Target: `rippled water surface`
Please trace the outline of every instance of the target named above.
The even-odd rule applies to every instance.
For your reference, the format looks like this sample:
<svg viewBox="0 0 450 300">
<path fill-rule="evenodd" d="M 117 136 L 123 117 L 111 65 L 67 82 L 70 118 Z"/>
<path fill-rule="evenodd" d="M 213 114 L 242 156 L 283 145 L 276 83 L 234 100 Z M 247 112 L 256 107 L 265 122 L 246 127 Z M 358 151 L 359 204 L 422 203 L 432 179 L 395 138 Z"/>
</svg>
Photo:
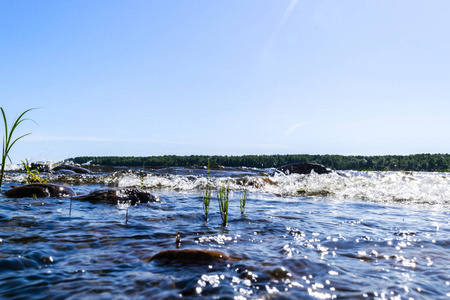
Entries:
<svg viewBox="0 0 450 300">
<path fill-rule="evenodd" d="M 52 175 L 51 182 L 71 185 L 79 195 L 104 187 L 142 187 L 161 198 L 163 202 L 130 206 L 125 203 L 114 205 L 75 201 L 67 198 L 11 199 L 0 195 L 0 297 L 18 299 L 32 298 L 53 299 L 173 299 L 178 298 L 235 299 L 450 299 L 450 173 L 361 172 L 347 171 L 324 175 L 270 176 L 271 170 L 239 168 L 235 169 L 226 168 L 209 171 L 209 184 L 214 188 L 229 186 L 231 190 L 229 220 L 227 227 L 221 225 L 216 193 L 213 189 L 209 221 L 205 224 L 202 206 L 202 189 L 208 181 L 207 169 L 187 168 L 148 169 L 144 172 L 125 168 L 107 169 L 92 167 L 94 175 Z M 162 250 L 176 249 L 176 231 L 181 234 L 181 249 L 217 250 L 231 257 L 223 263 L 200 264 L 182 262 L 164 263 L 149 259 Z M 17 170 L 8 173 L 2 190 L 24 183 L 24 174 Z M 241 215 L 238 201 L 247 189 L 247 215 Z"/>
</svg>

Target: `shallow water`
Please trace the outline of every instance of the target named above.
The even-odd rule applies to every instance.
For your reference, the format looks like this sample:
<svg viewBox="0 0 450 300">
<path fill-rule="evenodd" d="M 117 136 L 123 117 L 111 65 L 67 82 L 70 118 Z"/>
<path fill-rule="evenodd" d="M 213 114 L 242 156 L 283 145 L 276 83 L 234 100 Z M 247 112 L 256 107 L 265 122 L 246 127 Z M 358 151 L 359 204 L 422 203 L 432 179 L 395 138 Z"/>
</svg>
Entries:
<svg viewBox="0 0 450 300">
<path fill-rule="evenodd" d="M 18 299 L 32 298 L 159 299 L 189 298 L 228 299 L 450 299 L 450 209 L 450 173 L 346 172 L 323 175 L 268 176 L 272 170 L 240 168 L 226 168 L 209 171 L 209 184 L 215 188 L 226 185 L 231 188 L 229 222 L 226 227 L 221 226 L 216 195 L 213 191 L 209 221 L 205 224 L 202 206 L 202 189 L 207 182 L 208 170 L 200 168 L 175 168 L 131 170 L 125 168 L 107 169 L 93 167 L 94 175 L 53 175 L 50 181 L 71 185 L 79 195 L 106 186 L 142 186 L 161 198 L 163 203 L 139 204 L 135 206 L 99 204 L 75 201 L 66 198 L 10 199 L 0 196 L 0 297 Z M 229 262 L 205 265 L 180 263 L 166 264 L 149 259 L 161 250 L 176 249 L 176 231 L 181 232 L 181 249 L 217 250 L 231 257 Z M 24 174 L 12 169 L 3 186 L 4 191 L 24 181 Z M 245 188 L 248 196 L 246 217 L 241 215 L 239 204 Z"/>
</svg>

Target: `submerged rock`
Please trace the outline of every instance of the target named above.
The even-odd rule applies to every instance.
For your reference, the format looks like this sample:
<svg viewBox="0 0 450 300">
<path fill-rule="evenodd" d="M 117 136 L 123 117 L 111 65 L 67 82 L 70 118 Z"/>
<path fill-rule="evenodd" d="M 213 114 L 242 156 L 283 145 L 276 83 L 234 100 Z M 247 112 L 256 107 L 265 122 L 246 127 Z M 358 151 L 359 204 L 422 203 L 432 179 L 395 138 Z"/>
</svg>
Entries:
<svg viewBox="0 0 450 300">
<path fill-rule="evenodd" d="M 232 260 L 231 258 L 221 252 L 208 250 L 202 250 L 186 249 L 178 250 L 173 249 L 169 250 L 165 250 L 158 253 L 151 258 L 150 261 L 156 260 L 162 262 L 168 263 L 179 262 L 187 264 L 207 264 L 216 262 L 221 263 Z"/>
<path fill-rule="evenodd" d="M 72 171 L 76 173 L 77 174 L 90 174 L 93 172 L 89 170 L 84 168 L 71 165 L 63 164 L 53 168 L 53 171 Z"/>
<path fill-rule="evenodd" d="M 275 170 L 274 174 L 279 173 L 283 173 L 287 175 L 292 174 L 309 174 L 313 171 L 318 174 L 327 174 L 332 172 L 334 171 L 322 165 L 318 164 L 302 162 L 303 163 L 296 163 L 290 164 L 280 167 Z"/>
<path fill-rule="evenodd" d="M 280 280 L 287 279 L 293 276 L 292 275 L 288 270 L 287 270 L 283 267 L 279 267 L 269 272 L 271 278 L 276 280 Z"/>
<path fill-rule="evenodd" d="M 37 197 L 35 198 L 50 197 L 69 197 L 77 195 L 71 187 L 54 184 L 44 183 L 33 183 L 31 184 L 25 185 L 13 188 L 5 192 L 4 195 L 11 198 L 23 198 L 28 197 L 32 198 Z"/>
<path fill-rule="evenodd" d="M 94 191 L 88 194 L 75 197 L 72 199 L 86 201 L 116 204 L 120 201 L 121 202 L 130 202 L 130 204 L 142 203 L 157 202 L 161 202 L 160 198 L 148 192 L 141 189 L 135 188 L 118 188 L 114 189 L 112 188 L 110 189 L 103 189 Z"/>
</svg>

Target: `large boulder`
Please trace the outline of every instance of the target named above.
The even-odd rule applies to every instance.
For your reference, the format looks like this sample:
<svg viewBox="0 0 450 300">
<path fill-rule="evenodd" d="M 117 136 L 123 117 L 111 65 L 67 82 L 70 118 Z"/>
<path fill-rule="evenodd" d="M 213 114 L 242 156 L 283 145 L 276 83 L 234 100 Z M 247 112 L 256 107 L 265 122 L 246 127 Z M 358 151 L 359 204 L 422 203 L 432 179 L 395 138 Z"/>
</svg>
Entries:
<svg viewBox="0 0 450 300">
<path fill-rule="evenodd" d="M 77 174 L 90 174 L 93 172 L 89 170 L 84 168 L 66 164 L 63 164 L 53 168 L 53 171 L 58 171 L 63 173 L 66 171 L 72 171 L 69 173 L 73 172 Z"/>
<path fill-rule="evenodd" d="M 130 202 L 130 204 L 142 203 L 157 202 L 161 202 L 160 198 L 148 192 L 141 189 L 135 188 L 108 188 L 94 191 L 88 194 L 75 197 L 72 199 L 78 200 L 103 203 L 117 204 L 119 202 Z"/>
<path fill-rule="evenodd" d="M 177 250 L 173 249 L 169 250 L 165 250 L 158 253 L 151 258 L 150 261 L 154 261 L 155 260 L 164 263 L 172 263 L 177 262 L 187 264 L 200 264 L 221 263 L 232 260 L 231 258 L 221 252 L 208 250 L 182 249 L 183 250 L 177 249 Z"/>
<path fill-rule="evenodd" d="M 32 198 L 37 197 L 35 198 L 50 197 L 69 197 L 77 195 L 71 187 L 54 184 L 44 183 L 33 183 L 13 188 L 5 192 L 4 195 L 11 198 L 23 198 L 28 197 Z"/>
<path fill-rule="evenodd" d="M 275 170 L 274 174 L 279 173 L 283 173 L 287 175 L 292 174 L 309 174 L 313 171 L 318 174 L 327 174 L 332 172 L 334 171 L 322 165 L 318 164 L 302 162 L 303 163 L 296 163 L 290 164 L 280 167 Z"/>
</svg>

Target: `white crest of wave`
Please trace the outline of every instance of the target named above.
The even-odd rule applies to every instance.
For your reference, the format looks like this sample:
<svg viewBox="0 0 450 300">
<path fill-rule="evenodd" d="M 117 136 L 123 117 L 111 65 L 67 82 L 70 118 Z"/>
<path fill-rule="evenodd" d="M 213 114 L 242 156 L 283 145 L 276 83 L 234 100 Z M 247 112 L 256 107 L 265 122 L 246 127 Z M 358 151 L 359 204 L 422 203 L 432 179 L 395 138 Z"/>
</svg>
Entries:
<svg viewBox="0 0 450 300">
<path fill-rule="evenodd" d="M 450 204 L 450 178 L 449 174 L 439 173 L 413 172 L 355 172 L 349 171 L 341 173 L 334 173 L 323 175 L 314 174 L 308 175 L 301 175 L 279 176 L 274 178 L 278 183 L 281 194 L 291 194 L 289 195 L 302 194 L 308 196 L 324 196 L 336 199 L 345 199 L 366 200 L 376 202 L 405 202 L 439 204 Z"/>
<path fill-rule="evenodd" d="M 19 171 L 24 169 L 23 165 L 21 164 L 5 164 L 5 171 Z"/>
<path fill-rule="evenodd" d="M 198 175 L 163 175 L 147 174 L 143 177 L 135 173 L 129 173 L 113 178 L 105 178 L 105 184 L 114 184 L 120 187 L 143 187 L 147 189 L 161 188 L 186 191 L 191 190 L 201 190 L 208 184 L 213 190 L 228 186 L 232 191 L 242 191 L 246 189 L 249 193 L 270 194 L 280 196 L 299 196 L 322 197 L 341 200 L 347 199 L 377 202 L 398 202 L 436 204 L 450 204 L 450 174 L 444 173 L 410 172 L 368 172 L 346 171 L 320 175 L 314 173 L 307 175 L 292 174 L 288 176 L 284 175 L 253 177 L 213 177 L 208 180 L 206 177 Z"/>
</svg>

